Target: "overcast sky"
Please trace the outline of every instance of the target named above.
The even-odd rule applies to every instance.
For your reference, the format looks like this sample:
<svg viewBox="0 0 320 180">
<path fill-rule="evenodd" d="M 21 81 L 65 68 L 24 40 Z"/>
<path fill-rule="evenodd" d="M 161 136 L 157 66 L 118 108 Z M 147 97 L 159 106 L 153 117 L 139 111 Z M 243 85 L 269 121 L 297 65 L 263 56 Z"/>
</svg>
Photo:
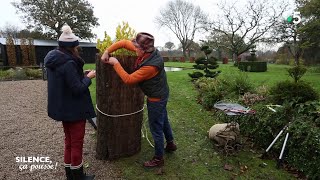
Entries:
<svg viewBox="0 0 320 180">
<path fill-rule="evenodd" d="M 169 41 L 174 42 L 177 47 L 178 45 L 178 41 L 176 37 L 168 29 L 164 28 L 158 28 L 154 21 L 155 21 L 155 17 L 159 15 L 159 11 L 165 7 L 170 0 L 87 0 L 92 4 L 94 8 L 94 14 L 99 20 L 100 26 L 92 30 L 100 39 L 104 38 L 104 30 L 113 38 L 115 37 L 115 31 L 117 26 L 123 22 L 128 22 L 130 26 L 137 32 L 145 31 L 150 33 L 155 36 L 155 46 L 164 46 L 165 43 Z M 21 27 L 21 29 L 25 27 L 17 14 L 15 9 L 10 3 L 17 0 L 0 0 L 1 7 L 1 11 L 0 28 L 4 27 L 7 23 Z M 187 0 L 195 5 L 199 5 L 201 9 L 211 17 L 213 16 L 216 9 L 216 5 L 219 0 Z M 202 37 L 200 33 L 199 35 L 198 33 L 196 41 Z M 244 1 L 246 0 L 239 0 Z"/>
</svg>

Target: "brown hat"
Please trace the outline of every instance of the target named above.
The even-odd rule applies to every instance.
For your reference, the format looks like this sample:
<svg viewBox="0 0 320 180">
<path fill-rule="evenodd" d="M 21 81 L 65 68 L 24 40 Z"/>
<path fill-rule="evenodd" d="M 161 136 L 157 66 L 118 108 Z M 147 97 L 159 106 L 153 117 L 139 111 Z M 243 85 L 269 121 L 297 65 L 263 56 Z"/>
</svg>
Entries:
<svg viewBox="0 0 320 180">
<path fill-rule="evenodd" d="M 137 34 L 136 38 L 132 40 L 133 44 L 138 48 L 146 52 L 151 52 L 155 50 L 154 43 L 154 38 L 151 34 L 143 32 L 141 32 Z"/>
</svg>

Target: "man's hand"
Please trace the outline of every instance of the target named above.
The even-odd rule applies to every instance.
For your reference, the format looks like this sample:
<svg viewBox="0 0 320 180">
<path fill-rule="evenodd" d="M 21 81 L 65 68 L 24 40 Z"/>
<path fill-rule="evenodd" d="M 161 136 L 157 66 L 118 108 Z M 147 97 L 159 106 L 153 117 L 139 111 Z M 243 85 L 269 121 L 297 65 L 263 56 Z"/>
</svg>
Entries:
<svg viewBox="0 0 320 180">
<path fill-rule="evenodd" d="M 109 54 L 107 50 L 106 50 L 101 57 L 101 60 L 106 63 L 109 59 Z"/>
<path fill-rule="evenodd" d="M 108 59 L 109 60 L 105 62 L 109 64 L 111 65 L 114 65 L 120 62 L 116 59 L 117 58 L 111 57 Z"/>
</svg>

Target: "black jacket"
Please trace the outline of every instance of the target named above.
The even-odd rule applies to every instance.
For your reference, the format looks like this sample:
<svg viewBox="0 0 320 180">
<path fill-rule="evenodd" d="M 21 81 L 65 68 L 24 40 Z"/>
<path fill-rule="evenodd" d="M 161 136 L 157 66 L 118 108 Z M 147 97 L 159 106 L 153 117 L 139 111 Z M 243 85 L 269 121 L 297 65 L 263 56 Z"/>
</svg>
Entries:
<svg viewBox="0 0 320 180">
<path fill-rule="evenodd" d="M 90 94 L 88 87 L 89 87 L 91 83 L 91 79 L 85 76 L 83 72 L 83 60 L 75 57 L 69 52 L 56 49 L 51 51 L 46 55 L 45 60 L 45 66 L 47 70 L 48 90 L 48 116 L 55 120 L 69 122 L 91 118 L 96 116 L 93 106 Z"/>
</svg>

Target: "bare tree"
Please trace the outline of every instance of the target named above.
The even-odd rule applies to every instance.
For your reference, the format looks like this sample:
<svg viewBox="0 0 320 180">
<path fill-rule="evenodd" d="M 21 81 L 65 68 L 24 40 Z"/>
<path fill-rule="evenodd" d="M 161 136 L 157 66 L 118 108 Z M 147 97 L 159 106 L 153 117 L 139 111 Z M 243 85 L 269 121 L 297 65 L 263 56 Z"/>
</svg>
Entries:
<svg viewBox="0 0 320 180">
<path fill-rule="evenodd" d="M 199 6 L 195 6 L 191 3 L 180 0 L 175 0 L 169 2 L 165 8 L 160 10 L 160 15 L 156 17 L 156 23 L 161 27 L 165 27 L 171 30 L 175 35 L 181 43 L 184 57 L 187 58 L 187 53 L 186 51 L 193 41 L 195 36 L 195 33 L 204 27 L 204 25 L 208 22 L 206 14 L 201 10 Z"/>
<path fill-rule="evenodd" d="M 10 36 L 10 37 L 14 38 L 18 38 L 19 32 L 20 32 L 20 28 L 17 26 L 12 24 L 6 23 L 4 27 L 0 29 L 0 37 L 2 37 L 6 38 Z"/>
<path fill-rule="evenodd" d="M 247 51 L 253 47 L 256 43 L 260 42 L 264 42 L 268 40 L 268 35 L 272 35 L 269 32 L 276 23 L 280 21 L 282 15 L 285 11 L 287 6 L 284 2 L 279 2 L 275 0 L 248 0 L 246 4 L 242 4 L 238 1 L 231 4 L 221 3 L 218 5 L 220 9 L 222 14 L 215 18 L 211 24 L 208 30 L 214 34 L 216 33 L 225 35 L 227 39 L 226 48 L 232 52 L 234 61 L 236 60 L 237 56 Z"/>
</svg>

